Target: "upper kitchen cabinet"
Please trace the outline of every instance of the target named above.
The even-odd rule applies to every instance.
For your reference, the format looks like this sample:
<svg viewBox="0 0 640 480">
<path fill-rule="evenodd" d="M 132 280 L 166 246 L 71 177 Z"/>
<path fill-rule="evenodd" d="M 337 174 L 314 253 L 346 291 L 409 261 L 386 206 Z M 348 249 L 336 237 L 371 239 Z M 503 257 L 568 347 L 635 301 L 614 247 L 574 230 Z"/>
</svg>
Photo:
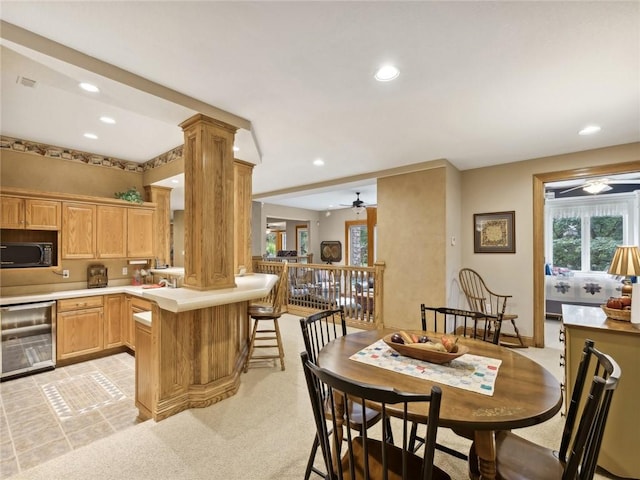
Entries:
<svg viewBox="0 0 640 480">
<path fill-rule="evenodd" d="M 91 259 L 95 258 L 96 246 L 96 206 L 91 204 L 75 203 L 63 202 L 62 209 L 62 259 Z"/>
<path fill-rule="evenodd" d="M 150 258 L 154 257 L 153 244 L 153 230 L 154 210 L 142 208 L 127 208 L 127 256 L 134 258 Z"/>
<path fill-rule="evenodd" d="M 15 197 L 7 196 L 0 197 L 1 205 L 0 227 L 4 229 L 54 230 L 60 230 L 61 220 L 61 202 L 57 201 Z"/>
<path fill-rule="evenodd" d="M 123 258 L 127 256 L 127 208 L 114 206 L 106 206 L 98 205 L 96 210 L 97 216 L 97 236 L 96 240 L 97 244 L 96 258 Z"/>
</svg>

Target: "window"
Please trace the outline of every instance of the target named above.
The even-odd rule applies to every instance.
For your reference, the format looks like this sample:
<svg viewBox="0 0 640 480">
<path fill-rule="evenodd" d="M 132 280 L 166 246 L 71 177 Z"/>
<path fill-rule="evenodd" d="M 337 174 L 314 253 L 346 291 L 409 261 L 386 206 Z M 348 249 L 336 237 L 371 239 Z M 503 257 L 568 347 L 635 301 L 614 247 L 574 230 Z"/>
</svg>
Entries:
<svg viewBox="0 0 640 480">
<path fill-rule="evenodd" d="M 345 222 L 347 243 L 346 260 L 346 265 L 359 266 L 368 266 L 368 234 L 366 221 L 349 221 Z"/>
<path fill-rule="evenodd" d="M 266 252 L 268 256 L 276 256 L 277 251 L 283 250 L 286 245 L 286 232 L 282 231 L 270 230 L 268 228 L 266 235 Z"/>
<path fill-rule="evenodd" d="M 276 241 L 277 233 L 273 231 L 269 231 L 266 235 L 266 252 L 268 256 L 275 256 L 277 250 L 276 245 Z"/>
<path fill-rule="evenodd" d="M 296 248 L 298 255 L 303 256 L 308 255 L 309 247 L 309 231 L 307 225 L 296 225 Z"/>
<path fill-rule="evenodd" d="M 583 272 L 605 272 L 609 266 L 617 245 L 634 243 L 638 241 L 633 225 L 637 223 L 637 194 L 604 195 L 597 197 L 583 197 L 564 199 L 548 199 L 545 204 L 546 216 L 546 262 L 554 267 Z"/>
</svg>

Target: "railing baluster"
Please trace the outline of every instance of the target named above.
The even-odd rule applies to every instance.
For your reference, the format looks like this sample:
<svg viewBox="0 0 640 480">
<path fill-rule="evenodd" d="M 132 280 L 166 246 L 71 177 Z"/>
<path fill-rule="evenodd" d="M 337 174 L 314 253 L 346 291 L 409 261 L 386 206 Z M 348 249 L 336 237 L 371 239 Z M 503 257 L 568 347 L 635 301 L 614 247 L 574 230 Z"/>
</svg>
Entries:
<svg viewBox="0 0 640 480">
<path fill-rule="evenodd" d="M 289 283 L 286 296 L 289 312 L 305 316 L 316 311 L 343 306 L 348 324 L 359 328 L 376 328 L 376 322 L 382 322 L 380 315 L 382 294 L 384 263 L 379 261 L 375 267 L 363 267 L 289 262 L 288 266 L 289 270 Z M 268 273 L 279 275 L 283 265 L 281 261 L 269 261 L 254 259 L 253 271 L 257 273 Z M 263 300 L 268 302 L 272 293 Z M 356 284 L 360 284 L 362 288 L 356 288 Z"/>
</svg>

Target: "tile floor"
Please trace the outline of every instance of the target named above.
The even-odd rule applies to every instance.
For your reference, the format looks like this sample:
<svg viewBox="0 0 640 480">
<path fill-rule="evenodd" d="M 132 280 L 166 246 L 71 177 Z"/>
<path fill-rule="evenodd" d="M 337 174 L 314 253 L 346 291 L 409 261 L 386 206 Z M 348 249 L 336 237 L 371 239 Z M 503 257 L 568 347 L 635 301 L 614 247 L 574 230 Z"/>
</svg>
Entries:
<svg viewBox="0 0 640 480">
<path fill-rule="evenodd" d="M 134 403 L 135 387 L 135 358 L 127 353 L 120 354 L 58 368 L 54 370 L 0 383 L 0 480 L 24 470 L 140 422 Z"/>
</svg>

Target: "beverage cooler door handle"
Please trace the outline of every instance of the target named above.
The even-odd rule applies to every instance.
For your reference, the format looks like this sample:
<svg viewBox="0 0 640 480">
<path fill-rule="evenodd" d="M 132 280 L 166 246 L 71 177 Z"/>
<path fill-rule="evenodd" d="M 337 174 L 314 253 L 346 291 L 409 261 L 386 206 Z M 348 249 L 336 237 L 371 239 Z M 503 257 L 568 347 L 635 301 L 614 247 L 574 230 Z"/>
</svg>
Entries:
<svg viewBox="0 0 640 480">
<path fill-rule="evenodd" d="M 50 307 L 55 305 L 56 301 L 48 301 L 50 302 L 33 303 L 13 305 L 9 306 L 1 307 L 0 310 L 5 311 L 15 311 L 31 309 L 36 308 L 41 308 Z"/>
</svg>

